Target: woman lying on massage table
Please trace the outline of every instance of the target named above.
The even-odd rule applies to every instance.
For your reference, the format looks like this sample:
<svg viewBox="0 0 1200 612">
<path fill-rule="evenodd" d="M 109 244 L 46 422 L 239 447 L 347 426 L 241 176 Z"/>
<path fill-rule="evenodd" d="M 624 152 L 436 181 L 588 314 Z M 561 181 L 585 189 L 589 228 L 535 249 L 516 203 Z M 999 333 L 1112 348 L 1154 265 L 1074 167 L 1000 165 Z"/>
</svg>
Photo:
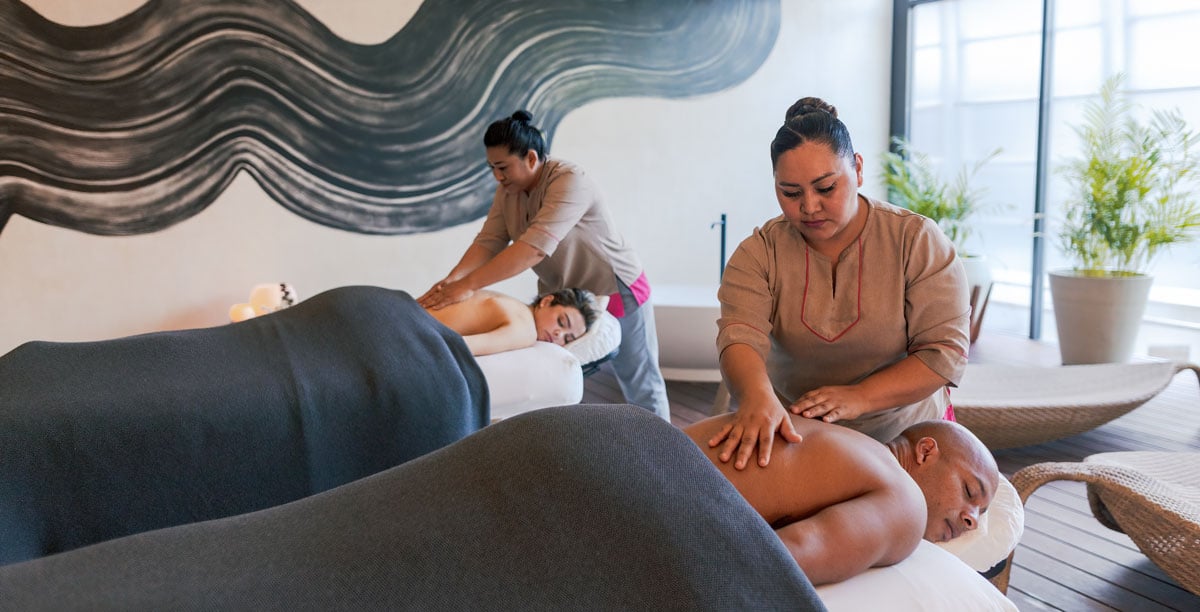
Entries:
<svg viewBox="0 0 1200 612">
<path fill-rule="evenodd" d="M 436 310 L 426 309 L 439 322 L 462 335 L 472 355 L 479 356 L 533 346 L 538 340 L 562 346 L 583 335 L 599 317 L 599 311 L 592 293 L 583 289 L 569 288 L 541 295 L 531 304 L 526 304 L 508 295 L 486 290 L 477 291 L 468 299 Z"/>
</svg>

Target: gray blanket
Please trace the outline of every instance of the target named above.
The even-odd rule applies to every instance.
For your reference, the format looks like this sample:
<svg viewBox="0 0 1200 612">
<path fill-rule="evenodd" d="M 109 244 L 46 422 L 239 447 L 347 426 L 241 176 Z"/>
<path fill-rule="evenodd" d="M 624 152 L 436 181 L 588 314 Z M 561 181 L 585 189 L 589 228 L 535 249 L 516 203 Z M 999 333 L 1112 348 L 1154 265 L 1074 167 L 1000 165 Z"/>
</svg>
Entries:
<svg viewBox="0 0 1200 612">
<path fill-rule="evenodd" d="M 453 445 L 384 472 L 297 502 L 245 515 L 141 534 L 0 569 L 0 589 L 9 608 L 25 610 L 374 610 L 801 610 L 824 609 L 810 584 L 770 528 L 682 432 L 640 408 L 629 406 L 571 406 L 531 412 L 493 425 Z"/>
<path fill-rule="evenodd" d="M 299 499 L 403 463 L 457 440 L 486 425 L 489 419 L 487 383 L 461 337 L 433 319 L 405 293 L 372 287 L 346 287 L 324 292 L 283 311 L 237 324 L 84 343 L 28 342 L 0 358 L 0 564 L 28 559 L 142 531 L 249 512 Z"/>
</svg>

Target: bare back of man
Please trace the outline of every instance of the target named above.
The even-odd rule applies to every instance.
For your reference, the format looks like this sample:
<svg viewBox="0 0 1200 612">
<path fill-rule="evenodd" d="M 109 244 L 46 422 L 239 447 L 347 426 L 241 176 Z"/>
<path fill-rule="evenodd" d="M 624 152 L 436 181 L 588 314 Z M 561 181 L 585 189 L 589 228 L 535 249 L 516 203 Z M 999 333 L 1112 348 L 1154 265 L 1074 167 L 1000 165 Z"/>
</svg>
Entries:
<svg viewBox="0 0 1200 612">
<path fill-rule="evenodd" d="M 706 419 L 683 429 L 756 510 L 772 526 L 810 580 L 816 585 L 841 581 L 873 567 L 897 563 L 913 552 L 925 532 L 927 519 L 925 495 L 886 446 L 854 430 L 789 414 L 803 442 L 778 446 L 769 466 L 740 470 L 718 458 L 719 448 L 710 448 L 708 442 L 735 414 Z"/>
<path fill-rule="evenodd" d="M 539 337 L 533 314 L 528 305 L 508 295 L 488 290 L 475 291 L 468 299 L 435 310 L 426 309 L 439 322 L 462 335 L 473 355 L 484 355 L 533 346 Z"/>
</svg>

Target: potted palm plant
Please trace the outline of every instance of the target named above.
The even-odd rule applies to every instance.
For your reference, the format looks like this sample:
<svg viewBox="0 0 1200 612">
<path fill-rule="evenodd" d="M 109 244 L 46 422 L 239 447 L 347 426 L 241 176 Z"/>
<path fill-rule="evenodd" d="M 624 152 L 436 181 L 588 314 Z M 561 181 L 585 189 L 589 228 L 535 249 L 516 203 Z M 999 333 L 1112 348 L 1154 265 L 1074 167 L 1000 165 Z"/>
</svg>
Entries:
<svg viewBox="0 0 1200 612">
<path fill-rule="evenodd" d="M 971 341 L 976 340 L 990 291 L 992 276 L 985 257 L 980 253 L 973 253 L 967 250 L 968 239 L 972 233 L 971 219 L 987 208 L 983 200 L 984 190 L 971 184 L 981 167 L 1002 152 L 998 148 L 971 167 L 962 167 L 952 180 L 943 180 L 926 154 L 912 149 L 904 138 L 893 138 L 893 151 L 882 153 L 883 178 L 891 202 L 934 220 L 953 244 L 959 259 L 963 263 L 971 293 Z"/>
<path fill-rule="evenodd" d="M 1200 204 L 1197 200 L 1200 162 L 1192 151 L 1198 136 L 1188 126 L 1178 111 L 1154 111 L 1146 121 L 1134 117 L 1135 107 L 1120 90 L 1122 75 L 1117 75 L 1104 82 L 1098 98 L 1085 105 L 1082 123 L 1074 127 L 1081 144 L 1080 155 L 1059 166 L 1067 190 L 1058 231 L 1058 247 L 1071 261 L 1072 269 L 1050 271 L 1049 278 L 1063 364 L 1122 362 L 1130 359 L 1153 279 L 1147 272 L 1151 262 L 1166 246 L 1194 239 L 1200 224 Z"/>
</svg>

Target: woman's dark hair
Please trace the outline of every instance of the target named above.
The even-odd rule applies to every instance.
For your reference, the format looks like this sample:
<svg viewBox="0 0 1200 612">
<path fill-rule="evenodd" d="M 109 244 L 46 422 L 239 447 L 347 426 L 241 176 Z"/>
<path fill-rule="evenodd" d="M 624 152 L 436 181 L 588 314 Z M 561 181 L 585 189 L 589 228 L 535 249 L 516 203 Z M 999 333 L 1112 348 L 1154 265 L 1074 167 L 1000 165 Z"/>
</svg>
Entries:
<svg viewBox="0 0 1200 612">
<path fill-rule="evenodd" d="M 518 110 L 507 118 L 498 120 L 490 124 L 484 136 L 485 147 L 506 146 L 511 153 L 520 157 L 525 155 L 530 150 L 536 151 L 539 160 L 545 160 L 547 152 L 544 138 L 539 130 L 531 124 L 532 116 L 528 111 Z"/>
<path fill-rule="evenodd" d="M 853 158 L 854 150 L 848 130 L 842 121 L 838 120 L 836 108 L 818 97 L 805 97 L 794 103 L 786 112 L 784 125 L 780 128 L 771 144 L 771 152 L 772 168 L 776 165 L 778 159 L 782 154 L 810 141 L 826 144 L 839 156 Z"/>
<path fill-rule="evenodd" d="M 579 288 L 568 288 L 538 296 L 531 305 L 535 306 L 547 295 L 552 296 L 551 305 L 559 305 L 576 308 L 584 318 L 585 329 L 589 330 L 600 315 L 594 295 L 591 291 Z"/>
</svg>

